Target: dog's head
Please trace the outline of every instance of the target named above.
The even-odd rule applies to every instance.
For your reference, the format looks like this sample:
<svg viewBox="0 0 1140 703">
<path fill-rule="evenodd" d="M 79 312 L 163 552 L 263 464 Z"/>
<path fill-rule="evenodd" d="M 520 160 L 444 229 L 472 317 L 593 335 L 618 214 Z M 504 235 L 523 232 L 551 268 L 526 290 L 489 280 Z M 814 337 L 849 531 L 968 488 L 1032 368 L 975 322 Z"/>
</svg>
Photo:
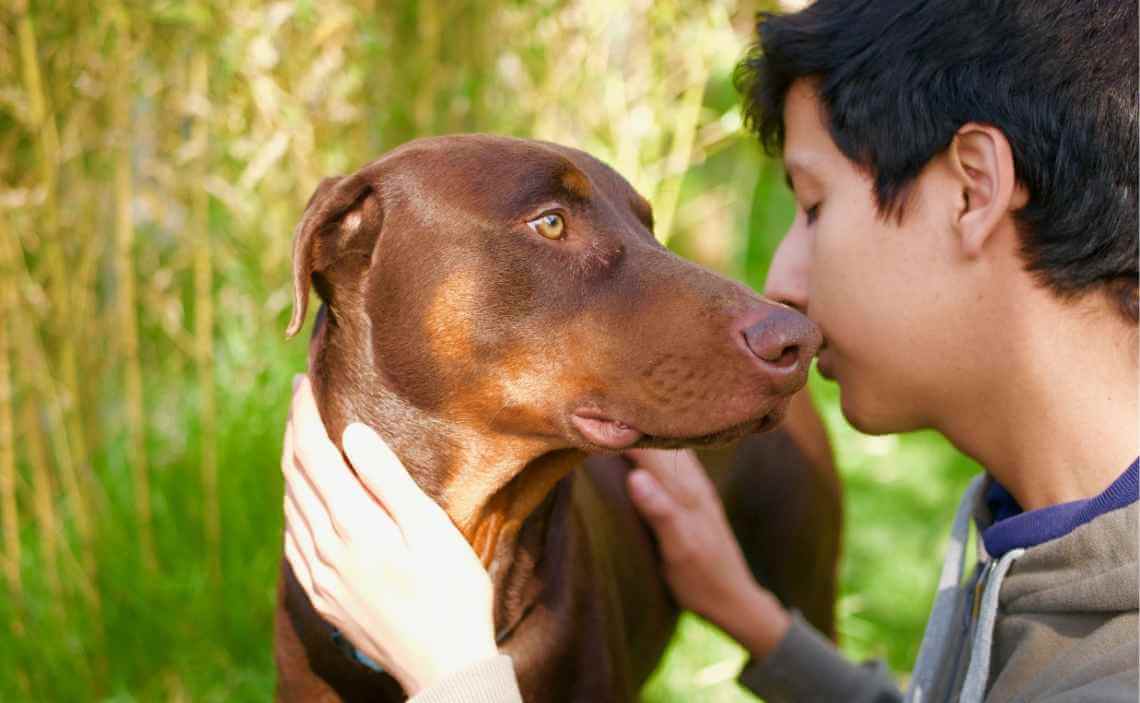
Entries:
<svg viewBox="0 0 1140 703">
<path fill-rule="evenodd" d="M 303 322 L 311 282 L 327 306 L 329 326 L 357 331 L 356 363 L 368 365 L 387 388 L 418 409 L 478 431 L 527 437 L 550 446 L 590 450 L 709 443 L 774 423 L 790 395 L 801 387 L 821 337 L 814 325 L 794 310 L 762 299 L 747 288 L 675 256 L 654 239 L 651 207 L 619 174 L 583 152 L 547 143 L 481 135 L 465 135 L 415 140 L 346 177 L 324 179 L 312 197 L 296 232 L 294 256 L 295 307 L 289 333 L 297 332 Z"/>
</svg>

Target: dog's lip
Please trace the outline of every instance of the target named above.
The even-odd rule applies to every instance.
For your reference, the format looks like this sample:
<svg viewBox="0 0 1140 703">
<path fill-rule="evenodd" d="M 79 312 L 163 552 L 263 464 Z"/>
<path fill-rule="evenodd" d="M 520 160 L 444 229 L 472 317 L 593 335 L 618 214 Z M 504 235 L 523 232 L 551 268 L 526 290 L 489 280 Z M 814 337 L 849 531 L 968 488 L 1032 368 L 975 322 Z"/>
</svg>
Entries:
<svg viewBox="0 0 1140 703">
<path fill-rule="evenodd" d="M 762 415 L 712 432 L 700 435 L 670 436 L 648 434 L 622 421 L 614 419 L 595 408 L 587 407 L 576 410 L 570 415 L 570 422 L 587 442 L 606 449 L 623 450 L 634 446 L 683 447 L 716 444 L 726 438 L 731 439 L 753 432 L 765 432 L 780 422 L 787 408 L 789 398 L 783 398 Z"/>
<path fill-rule="evenodd" d="M 628 448 L 642 438 L 643 433 L 631 426 L 621 421 L 612 419 L 593 409 L 580 409 L 572 413 L 570 420 L 574 427 L 588 441 L 603 448 L 618 450 Z"/>
</svg>

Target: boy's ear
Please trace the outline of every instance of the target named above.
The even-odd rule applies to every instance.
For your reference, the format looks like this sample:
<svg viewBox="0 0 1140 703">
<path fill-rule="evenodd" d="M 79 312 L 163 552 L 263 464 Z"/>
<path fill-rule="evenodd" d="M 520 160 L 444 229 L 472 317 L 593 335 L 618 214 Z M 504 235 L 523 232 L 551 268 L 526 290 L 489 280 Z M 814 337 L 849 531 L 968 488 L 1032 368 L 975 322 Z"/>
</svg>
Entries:
<svg viewBox="0 0 1140 703">
<path fill-rule="evenodd" d="M 342 263 L 355 263 L 362 257 L 368 262 L 382 225 L 382 211 L 375 193 L 375 184 L 366 171 L 352 175 L 323 178 L 311 196 L 294 234 L 293 263 L 294 306 L 291 320 L 286 331 L 288 337 L 294 336 L 303 325 L 307 309 L 310 287 L 315 279 L 318 293 L 331 305 L 330 279 L 336 269 L 342 268 Z M 355 260 L 343 261 L 348 255 L 356 255 Z"/>
<path fill-rule="evenodd" d="M 961 243 L 968 256 L 978 256 L 989 238 L 1008 215 L 1024 206 L 1028 198 L 1024 187 L 1017 182 L 1012 151 L 1004 134 L 994 126 L 968 122 L 957 131 L 948 150 L 949 165 L 960 186 L 963 201 L 956 215 L 955 224 L 961 238 Z"/>
</svg>

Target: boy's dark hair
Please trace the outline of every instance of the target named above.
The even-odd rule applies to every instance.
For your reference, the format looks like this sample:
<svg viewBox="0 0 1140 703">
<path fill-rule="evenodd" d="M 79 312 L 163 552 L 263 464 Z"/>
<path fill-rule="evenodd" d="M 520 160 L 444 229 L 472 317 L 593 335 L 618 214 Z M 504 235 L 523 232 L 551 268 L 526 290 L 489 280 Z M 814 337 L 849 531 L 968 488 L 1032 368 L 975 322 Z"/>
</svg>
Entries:
<svg viewBox="0 0 1140 703">
<path fill-rule="evenodd" d="M 1026 267 L 1062 297 L 1102 287 L 1108 290 L 1129 319 L 1137 321 L 1138 53 L 1136 0 L 821 0 L 801 11 L 786 15 L 760 14 L 757 43 L 737 68 L 736 85 L 745 98 L 747 119 L 771 154 L 783 148 L 783 107 L 790 85 L 799 78 L 813 78 L 831 135 L 841 152 L 871 175 L 880 213 L 901 217 L 909 186 L 933 157 L 948 147 L 959 126 L 972 121 L 994 125 L 1006 135 L 1011 147 L 1018 181 L 1028 189 L 1029 201 L 1016 215 Z"/>
</svg>

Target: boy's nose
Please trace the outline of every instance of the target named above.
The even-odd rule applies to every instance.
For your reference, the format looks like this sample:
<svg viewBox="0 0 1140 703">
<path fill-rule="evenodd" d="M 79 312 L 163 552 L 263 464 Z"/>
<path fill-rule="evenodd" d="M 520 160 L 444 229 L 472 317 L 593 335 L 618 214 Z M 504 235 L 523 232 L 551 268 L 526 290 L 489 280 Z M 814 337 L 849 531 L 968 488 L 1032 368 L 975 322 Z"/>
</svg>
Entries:
<svg viewBox="0 0 1140 703">
<path fill-rule="evenodd" d="M 788 305 L 801 311 L 806 311 L 808 307 L 809 276 L 811 264 L 810 242 L 806 236 L 794 226 L 784 237 L 774 255 L 765 284 L 764 296 L 772 300 Z"/>
</svg>

